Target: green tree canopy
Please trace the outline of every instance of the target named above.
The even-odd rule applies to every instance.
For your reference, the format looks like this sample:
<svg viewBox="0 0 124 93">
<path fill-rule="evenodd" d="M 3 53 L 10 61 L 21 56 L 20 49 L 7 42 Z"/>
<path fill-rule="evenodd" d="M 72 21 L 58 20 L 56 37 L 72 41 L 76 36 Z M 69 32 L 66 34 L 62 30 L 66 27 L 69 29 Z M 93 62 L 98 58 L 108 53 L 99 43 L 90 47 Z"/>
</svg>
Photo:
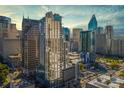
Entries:
<svg viewBox="0 0 124 93">
<path fill-rule="evenodd" d="M 5 64 L 1 64 L 0 62 L 0 85 L 2 85 L 5 81 L 6 83 L 6 79 L 8 74 L 10 70 L 8 66 Z"/>
</svg>

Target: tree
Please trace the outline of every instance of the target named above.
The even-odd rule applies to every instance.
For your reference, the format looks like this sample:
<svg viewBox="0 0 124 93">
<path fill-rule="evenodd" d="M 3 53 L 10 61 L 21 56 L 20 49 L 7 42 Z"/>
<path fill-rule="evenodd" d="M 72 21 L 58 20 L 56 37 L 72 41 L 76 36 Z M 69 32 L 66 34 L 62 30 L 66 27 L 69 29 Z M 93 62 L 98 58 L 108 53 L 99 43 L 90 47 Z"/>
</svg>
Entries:
<svg viewBox="0 0 124 93">
<path fill-rule="evenodd" d="M 117 70 L 119 68 L 119 64 L 116 62 L 112 62 L 110 66 L 112 68 L 110 69 Z"/>
<path fill-rule="evenodd" d="M 105 82 L 108 86 L 111 82 L 111 80 L 108 80 Z"/>
<path fill-rule="evenodd" d="M 0 62 L 0 85 L 2 85 L 5 81 L 6 83 L 6 79 L 8 74 L 10 70 L 8 66 L 4 64 L 1 64 Z"/>
<path fill-rule="evenodd" d="M 119 76 L 124 77 L 124 70 L 122 71 L 121 72 Z"/>
<path fill-rule="evenodd" d="M 85 67 L 83 63 L 80 63 L 79 66 L 80 71 L 83 71 Z"/>
</svg>

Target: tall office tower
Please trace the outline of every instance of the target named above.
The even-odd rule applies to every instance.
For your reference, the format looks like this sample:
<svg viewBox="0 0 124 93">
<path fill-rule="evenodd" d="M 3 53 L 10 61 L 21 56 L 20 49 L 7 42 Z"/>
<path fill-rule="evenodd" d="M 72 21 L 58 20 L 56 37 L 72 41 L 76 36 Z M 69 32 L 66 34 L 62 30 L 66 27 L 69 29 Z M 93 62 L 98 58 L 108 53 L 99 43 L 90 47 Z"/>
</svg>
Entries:
<svg viewBox="0 0 124 93">
<path fill-rule="evenodd" d="M 96 35 L 95 38 L 96 43 L 95 44 L 95 52 L 101 54 L 106 54 L 106 35 L 104 29 L 103 31 L 103 27 L 97 27 L 96 31 L 95 29 L 96 34 L 94 35 Z M 101 42 L 102 42 L 102 43 L 101 44 Z"/>
<path fill-rule="evenodd" d="M 95 32 L 93 31 L 82 31 L 80 34 L 80 53 L 81 51 L 84 56 L 82 56 L 86 58 L 84 58 L 85 62 L 89 62 L 87 61 L 86 60 L 90 59 L 89 60 L 90 64 L 91 62 L 95 62 Z M 89 55 L 89 58 L 88 57 Z M 88 59 L 87 59 L 87 58 L 88 58 Z"/>
<path fill-rule="evenodd" d="M 66 64 L 68 63 L 68 53 L 71 51 L 70 46 L 71 46 L 70 43 L 70 29 L 66 27 L 62 27 L 63 34 L 64 42 L 64 56 L 65 60 L 64 58 L 65 65 L 65 69 L 67 66 Z"/>
<path fill-rule="evenodd" d="M 111 55 L 119 57 L 124 57 L 124 51 L 123 53 L 124 49 L 124 39 L 119 39 L 115 38 L 111 40 L 112 44 L 111 51 Z"/>
<path fill-rule="evenodd" d="M 112 39 L 112 41 L 110 42 L 112 42 L 111 55 L 115 56 L 119 56 L 120 48 L 120 40 L 118 39 Z"/>
<path fill-rule="evenodd" d="M 73 38 L 70 38 L 70 52 L 73 52 Z"/>
<path fill-rule="evenodd" d="M 102 33 L 103 34 L 97 34 L 96 37 L 96 42 L 95 46 L 96 44 L 95 51 L 96 53 L 101 54 L 106 54 L 106 45 L 107 41 L 106 38 L 106 34 Z"/>
<path fill-rule="evenodd" d="M 124 39 L 121 39 L 120 42 L 120 51 L 119 55 L 120 57 L 124 57 L 124 51 L 123 53 L 124 49 Z"/>
<path fill-rule="evenodd" d="M 80 51 L 83 52 L 95 52 L 95 42 L 96 44 L 95 39 L 95 31 L 90 32 L 92 31 L 82 31 L 80 34 Z"/>
<path fill-rule="evenodd" d="M 9 30 L 10 22 L 11 24 L 11 19 L 7 17 L 3 16 L 0 16 L 0 54 L 1 52 L 4 56 L 4 38 L 8 36 L 7 34 Z"/>
<path fill-rule="evenodd" d="M 16 24 L 11 23 L 11 19 L 7 17 L 3 16 L 0 16 L 0 53 L 1 53 L 5 56 L 15 55 L 20 54 L 20 44 L 19 33 L 16 28 Z"/>
<path fill-rule="evenodd" d="M 74 52 L 78 52 L 79 51 L 80 41 L 80 32 L 84 30 L 80 28 L 74 28 L 73 31 L 73 50 Z"/>
<path fill-rule="evenodd" d="M 88 24 L 88 30 L 91 31 L 95 30 L 97 27 L 97 20 L 95 16 L 96 15 L 93 15 Z"/>
<path fill-rule="evenodd" d="M 91 39 L 90 35 L 91 37 L 91 32 L 89 31 L 82 31 L 80 34 L 80 51 L 83 52 L 90 52 L 91 43 Z"/>
<path fill-rule="evenodd" d="M 96 35 L 104 34 L 105 32 L 103 29 L 103 27 L 97 27 L 96 30 Z"/>
<path fill-rule="evenodd" d="M 113 26 L 109 25 L 107 26 L 106 26 L 105 30 L 106 34 L 107 44 L 106 48 L 107 46 L 107 54 L 110 54 L 111 52 L 111 41 L 113 33 Z"/>
<path fill-rule="evenodd" d="M 70 32 L 69 28 L 65 27 L 62 27 L 63 35 L 64 35 L 64 39 L 65 41 L 69 41 L 70 39 Z"/>
<path fill-rule="evenodd" d="M 39 30 L 39 22 L 38 20 L 34 20 L 27 18 L 28 19 L 24 18 L 23 17 L 22 26 L 22 40 L 21 38 L 22 42 L 22 60 L 23 64 L 22 64 L 25 69 L 25 70 L 27 74 L 27 75 L 34 74 L 34 71 L 35 73 L 37 67 L 38 67 L 40 60 L 39 52 L 40 54 L 39 49 L 40 51 L 39 47 L 39 43 L 40 45 L 39 40 L 39 35 L 40 37 Z"/>
<path fill-rule="evenodd" d="M 62 80 L 62 73 L 61 73 L 64 68 L 64 48 L 62 32 L 62 17 L 58 14 L 54 14 L 51 12 L 47 12 L 45 17 L 42 19 L 40 21 L 41 25 L 40 23 L 40 36 L 41 34 L 40 43 L 41 43 L 40 50 L 41 55 L 40 56 L 41 60 L 40 61 L 43 68 L 44 66 L 43 70 L 45 75 L 45 79 L 49 80 L 51 85 L 54 84 L 54 85 L 58 85 L 60 80 Z M 51 87 L 53 87 L 52 85 Z"/>
<path fill-rule="evenodd" d="M 96 44 L 95 39 L 95 31 L 90 32 L 92 31 L 82 31 L 80 34 L 80 51 L 84 53 L 85 53 L 89 52 L 91 56 L 94 56 L 95 54 L 95 42 Z M 93 58 L 94 57 L 89 58 L 92 60 Z"/>
</svg>

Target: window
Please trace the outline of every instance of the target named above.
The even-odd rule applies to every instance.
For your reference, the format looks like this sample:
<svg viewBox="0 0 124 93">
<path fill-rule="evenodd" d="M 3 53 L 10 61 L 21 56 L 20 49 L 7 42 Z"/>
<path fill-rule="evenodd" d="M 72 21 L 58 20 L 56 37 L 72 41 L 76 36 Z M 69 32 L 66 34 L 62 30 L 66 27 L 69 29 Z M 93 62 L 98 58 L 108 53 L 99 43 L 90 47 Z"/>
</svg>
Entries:
<svg viewBox="0 0 124 93">
<path fill-rule="evenodd" d="M 8 33 L 3 33 L 3 37 L 8 37 Z"/>
</svg>

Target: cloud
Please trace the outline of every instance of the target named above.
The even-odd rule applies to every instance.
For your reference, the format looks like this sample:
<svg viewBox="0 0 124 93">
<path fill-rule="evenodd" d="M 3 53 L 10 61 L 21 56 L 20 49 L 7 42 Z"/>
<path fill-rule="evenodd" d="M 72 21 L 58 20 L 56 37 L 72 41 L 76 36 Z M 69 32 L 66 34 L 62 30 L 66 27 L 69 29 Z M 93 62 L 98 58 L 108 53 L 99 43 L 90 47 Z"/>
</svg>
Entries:
<svg viewBox="0 0 124 93">
<path fill-rule="evenodd" d="M 45 13 L 49 11 L 54 11 L 52 12 L 57 13 L 63 16 L 63 25 L 71 28 L 76 27 L 84 27 L 82 28 L 87 29 L 87 25 L 89 21 L 93 14 L 95 14 L 98 22 L 99 27 L 100 26 L 104 26 L 111 23 L 113 25 L 116 27 L 123 27 L 124 23 L 124 17 L 123 19 L 124 13 L 124 6 L 96 6 L 90 5 L 92 6 L 80 5 L 47 5 L 22 5 L 24 6 L 18 5 L 14 5 L 12 6 L 0 6 L 0 15 L 11 17 L 12 21 L 13 22 L 17 24 L 17 28 L 20 29 L 21 29 L 22 19 L 23 14 L 26 16 L 24 17 L 28 17 L 28 16 L 33 19 L 41 19 L 44 15 L 45 17 Z"/>
</svg>

